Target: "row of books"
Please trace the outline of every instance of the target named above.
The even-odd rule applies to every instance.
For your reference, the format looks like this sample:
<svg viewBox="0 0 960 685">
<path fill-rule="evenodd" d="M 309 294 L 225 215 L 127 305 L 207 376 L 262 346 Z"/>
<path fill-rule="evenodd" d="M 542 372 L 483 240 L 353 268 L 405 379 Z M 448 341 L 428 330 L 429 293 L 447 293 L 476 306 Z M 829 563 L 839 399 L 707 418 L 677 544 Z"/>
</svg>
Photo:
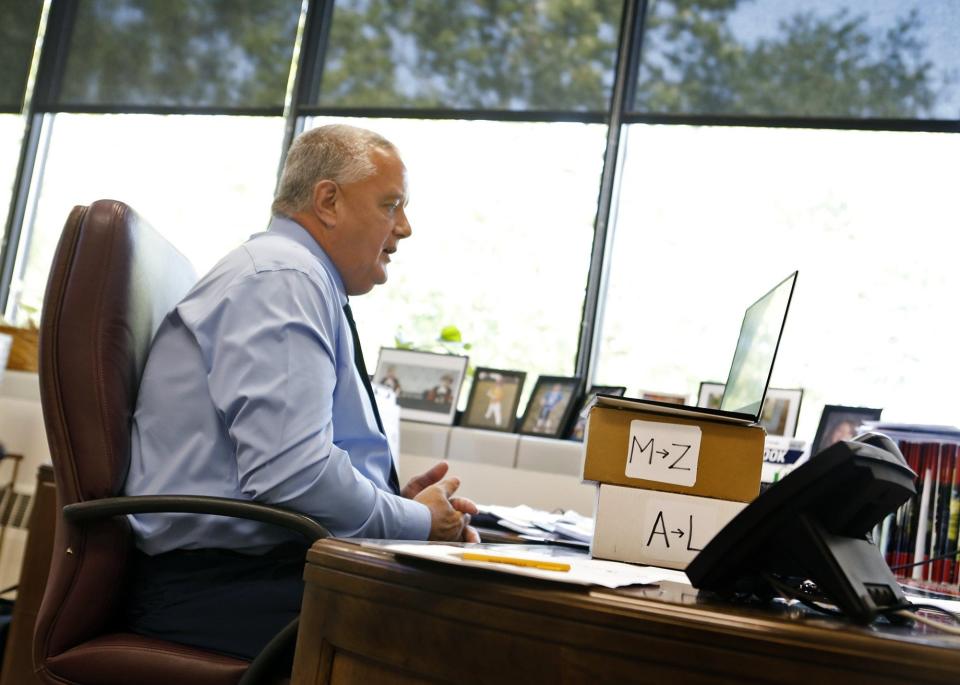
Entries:
<svg viewBox="0 0 960 685">
<path fill-rule="evenodd" d="M 910 468 L 917 474 L 917 493 L 895 513 L 887 517 L 874 535 L 889 565 L 898 577 L 955 590 L 960 586 L 960 555 L 958 551 L 960 525 L 960 430 L 926 426 L 878 425 L 874 429 L 895 439 Z"/>
</svg>

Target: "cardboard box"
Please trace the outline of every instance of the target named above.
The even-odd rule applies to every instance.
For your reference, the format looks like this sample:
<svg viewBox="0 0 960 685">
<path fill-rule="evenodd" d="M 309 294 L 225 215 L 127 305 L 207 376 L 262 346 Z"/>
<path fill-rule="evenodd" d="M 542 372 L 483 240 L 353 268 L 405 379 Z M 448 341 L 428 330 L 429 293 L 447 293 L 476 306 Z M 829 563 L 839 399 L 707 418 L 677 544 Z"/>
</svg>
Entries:
<svg viewBox="0 0 960 685">
<path fill-rule="evenodd" d="M 591 555 L 596 558 L 644 564 L 683 570 L 702 548 L 735 516 L 746 507 L 746 503 L 602 484 L 599 486 L 594 535 L 591 547 Z"/>
<path fill-rule="evenodd" d="M 604 406 L 602 397 L 590 411 L 585 442 L 582 477 L 585 481 L 749 503 L 759 494 L 760 477 L 764 448 L 765 431 L 758 425 L 719 421 L 675 413 L 662 412 L 656 407 L 638 402 L 630 409 Z"/>
</svg>

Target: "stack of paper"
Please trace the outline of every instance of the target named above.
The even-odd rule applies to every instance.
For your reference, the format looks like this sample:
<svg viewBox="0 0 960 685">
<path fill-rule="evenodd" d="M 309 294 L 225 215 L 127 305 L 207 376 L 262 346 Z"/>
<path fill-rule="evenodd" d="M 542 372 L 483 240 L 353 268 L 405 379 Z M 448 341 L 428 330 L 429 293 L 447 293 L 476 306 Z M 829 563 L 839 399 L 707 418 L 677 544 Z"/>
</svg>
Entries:
<svg viewBox="0 0 960 685">
<path fill-rule="evenodd" d="M 486 514 L 493 517 L 501 527 L 519 534 L 534 537 L 542 537 L 545 532 L 566 539 L 589 543 L 592 537 L 594 524 L 592 518 L 583 516 L 573 510 L 550 512 L 534 509 L 525 505 L 510 507 L 494 505 L 478 505 L 481 514 Z"/>
<path fill-rule="evenodd" d="M 608 588 L 614 588 L 631 585 L 653 585 L 665 581 L 689 583 L 684 572 L 667 569 L 592 559 L 583 554 L 572 551 L 564 554 L 556 549 L 542 548 L 536 551 L 517 545 L 480 545 L 458 546 L 438 544 L 374 542 L 364 542 L 363 545 L 381 548 L 398 555 L 430 560 L 437 562 L 578 585 L 597 585 Z"/>
</svg>

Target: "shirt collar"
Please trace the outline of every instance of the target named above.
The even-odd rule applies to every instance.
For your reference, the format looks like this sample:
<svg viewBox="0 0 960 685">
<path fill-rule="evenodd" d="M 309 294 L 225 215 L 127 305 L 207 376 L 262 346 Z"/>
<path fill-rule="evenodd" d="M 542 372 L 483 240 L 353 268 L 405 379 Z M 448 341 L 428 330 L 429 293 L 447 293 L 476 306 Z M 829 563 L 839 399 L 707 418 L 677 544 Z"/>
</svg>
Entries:
<svg viewBox="0 0 960 685">
<path fill-rule="evenodd" d="M 273 215 L 267 230 L 288 238 L 308 249 L 314 255 L 331 277 L 336 287 L 341 307 L 347 303 L 347 296 L 342 279 L 337 268 L 331 259 L 318 243 L 303 226 L 288 217 L 277 215 Z"/>
</svg>

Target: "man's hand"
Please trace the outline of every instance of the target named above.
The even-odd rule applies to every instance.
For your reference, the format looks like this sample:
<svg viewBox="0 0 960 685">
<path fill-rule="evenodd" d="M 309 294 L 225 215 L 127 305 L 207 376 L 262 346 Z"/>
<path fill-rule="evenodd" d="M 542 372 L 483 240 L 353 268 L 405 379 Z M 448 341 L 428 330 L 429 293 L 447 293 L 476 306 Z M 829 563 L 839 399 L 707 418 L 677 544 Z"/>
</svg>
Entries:
<svg viewBox="0 0 960 685">
<path fill-rule="evenodd" d="M 446 474 L 449 468 L 448 463 L 444 461 L 438 463 L 422 474 L 414 477 L 402 488 L 401 493 L 402 496 L 409 499 L 414 499 L 426 488 L 440 481 Z"/>
<path fill-rule="evenodd" d="M 431 514 L 430 540 L 479 542 L 479 537 L 475 529 L 469 526 L 470 515 L 478 513 L 476 505 L 469 499 L 451 496 L 460 487 L 459 479 L 452 477 L 424 487 L 413 499 L 427 506 Z M 424 478 L 442 466 L 445 474 L 447 466 L 443 463 L 438 465 L 419 478 Z M 418 479 L 414 478 L 403 491 L 405 491 Z"/>
</svg>

